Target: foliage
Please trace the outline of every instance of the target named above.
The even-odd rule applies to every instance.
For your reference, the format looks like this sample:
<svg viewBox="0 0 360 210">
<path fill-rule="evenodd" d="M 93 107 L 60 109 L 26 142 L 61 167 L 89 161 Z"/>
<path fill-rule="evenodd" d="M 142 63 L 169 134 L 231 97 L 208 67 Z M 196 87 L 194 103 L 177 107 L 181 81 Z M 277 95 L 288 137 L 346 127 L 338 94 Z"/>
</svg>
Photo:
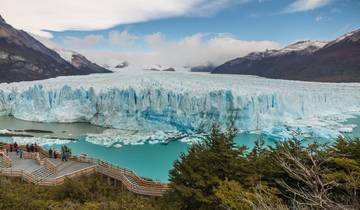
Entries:
<svg viewBox="0 0 360 210">
<path fill-rule="evenodd" d="M 214 126 L 211 135 L 203 142 L 192 146 L 187 155 L 182 155 L 180 160 L 174 162 L 174 169 L 170 171 L 171 190 L 167 196 L 170 199 L 176 203 L 178 208 L 187 209 L 211 209 L 221 204 L 215 195 L 214 190 L 220 185 L 221 181 L 227 178 L 233 180 L 238 180 L 244 177 L 244 173 L 245 169 L 242 164 L 245 160 L 244 155 L 245 148 L 240 148 L 236 147 L 233 141 L 234 134 L 232 129 L 225 133 L 221 133 L 218 126 Z"/>
<path fill-rule="evenodd" d="M 265 185 L 260 185 L 255 188 L 251 191 L 244 189 L 238 182 L 231 180 L 226 180 L 221 182 L 220 186 L 215 190 L 215 194 L 221 202 L 224 208 L 229 209 L 242 209 L 247 210 L 263 208 L 270 209 L 281 209 L 285 208 L 283 204 L 281 199 L 276 195 L 276 189 L 269 187 Z"/>
<path fill-rule="evenodd" d="M 55 187 L 40 186 L 27 183 L 20 180 L 0 177 L 0 209 L 33 210 L 58 210 L 62 209 L 77 210 L 91 210 L 102 209 L 106 210 L 133 209 L 156 209 L 157 202 L 155 198 L 140 196 L 133 194 L 120 185 L 115 186 L 114 183 L 109 182 L 100 176 L 96 175 L 89 176 L 85 176 L 75 180 L 66 180 L 65 184 Z"/>
<path fill-rule="evenodd" d="M 245 147 L 236 147 L 233 140 L 234 136 L 231 132 L 223 133 L 215 126 L 209 138 L 203 143 L 193 145 L 187 155 L 182 155 L 180 159 L 174 163 L 174 168 L 170 173 L 171 189 L 164 198 L 167 204 L 171 204 L 173 209 L 289 209 L 360 209 L 359 201 L 360 171 L 360 139 L 351 140 L 340 138 L 331 146 L 314 143 L 307 145 L 300 141 L 292 140 L 277 143 L 275 147 L 266 147 L 263 140 L 256 141 L 253 149 L 248 152 Z"/>
</svg>

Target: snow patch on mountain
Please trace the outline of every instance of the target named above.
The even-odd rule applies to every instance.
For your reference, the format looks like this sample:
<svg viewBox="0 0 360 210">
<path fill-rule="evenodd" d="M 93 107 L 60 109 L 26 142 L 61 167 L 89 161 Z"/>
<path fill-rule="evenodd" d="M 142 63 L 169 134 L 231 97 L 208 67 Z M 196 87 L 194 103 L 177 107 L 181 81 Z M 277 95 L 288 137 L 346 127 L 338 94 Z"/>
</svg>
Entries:
<svg viewBox="0 0 360 210">
<path fill-rule="evenodd" d="M 267 57 L 271 57 L 287 55 L 287 54 L 291 53 L 310 54 L 324 47 L 328 42 L 322 41 L 314 41 L 308 40 L 306 41 L 300 41 L 289 45 L 279 50 L 268 50 L 261 52 L 253 52 L 249 54 L 244 57 L 238 58 L 231 61 L 230 62 L 231 65 L 236 65 L 240 63 L 245 60 L 251 60 L 253 61 L 260 60 Z"/>
<path fill-rule="evenodd" d="M 80 54 L 74 51 L 58 48 L 53 48 L 53 50 L 59 54 L 62 58 L 70 63 L 72 63 L 72 59 L 74 55 L 80 55 Z"/>
<path fill-rule="evenodd" d="M 274 55 L 286 54 L 289 53 L 299 51 L 305 51 L 308 53 L 312 53 L 321 48 L 325 46 L 328 42 L 322 41 L 315 41 L 307 40 L 305 41 L 301 41 L 291 44 L 280 50 L 274 53 Z"/>
</svg>

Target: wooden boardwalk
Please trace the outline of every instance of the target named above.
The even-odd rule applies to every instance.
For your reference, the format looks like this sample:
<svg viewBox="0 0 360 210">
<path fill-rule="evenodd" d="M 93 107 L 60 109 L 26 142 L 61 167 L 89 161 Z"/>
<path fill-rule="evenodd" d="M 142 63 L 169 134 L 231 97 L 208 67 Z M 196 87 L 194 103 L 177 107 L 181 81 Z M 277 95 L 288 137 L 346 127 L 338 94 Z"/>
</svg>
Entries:
<svg viewBox="0 0 360 210">
<path fill-rule="evenodd" d="M 120 181 L 129 190 L 138 194 L 152 196 L 162 196 L 169 188 L 167 184 L 161 183 L 156 181 L 148 180 L 138 176 L 133 172 L 129 170 L 115 166 L 107 162 L 92 158 L 72 156 L 66 163 L 58 159 L 49 158 L 47 151 L 40 147 L 36 153 L 28 153 L 24 152 L 23 158 L 18 157 L 15 152 L 5 152 L 10 149 L 9 145 L 3 145 L 0 149 L 0 174 L 4 176 L 15 177 L 19 177 L 26 181 L 36 184 L 50 186 L 63 184 L 66 178 L 73 178 L 94 173 L 98 173 L 115 180 Z M 20 146 L 21 150 L 25 150 L 25 146 Z"/>
</svg>

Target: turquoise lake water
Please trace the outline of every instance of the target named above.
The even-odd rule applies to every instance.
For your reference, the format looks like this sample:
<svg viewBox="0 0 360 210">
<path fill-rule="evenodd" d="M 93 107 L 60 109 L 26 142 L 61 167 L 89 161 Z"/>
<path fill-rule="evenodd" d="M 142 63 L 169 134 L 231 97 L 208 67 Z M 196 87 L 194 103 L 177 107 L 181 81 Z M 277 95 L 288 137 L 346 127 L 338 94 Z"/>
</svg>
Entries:
<svg viewBox="0 0 360 210">
<path fill-rule="evenodd" d="M 35 128 L 47 130 L 57 130 L 56 132 L 64 135 L 65 136 L 71 134 L 72 137 L 79 137 L 79 141 L 74 141 L 68 144 L 71 148 L 74 154 L 85 153 L 92 157 L 99 158 L 120 166 L 133 170 L 139 175 L 157 180 L 164 181 L 168 181 L 168 172 L 172 167 L 174 161 L 179 158 L 181 153 L 185 153 L 190 146 L 179 141 L 173 141 L 166 145 L 162 144 L 127 145 L 120 148 L 108 147 L 93 144 L 86 142 L 81 134 L 88 132 L 99 133 L 104 129 L 85 124 L 49 124 L 35 123 Z M 29 122 L 25 122 L 14 119 L 0 120 L 0 129 L 10 129 L 10 127 L 16 127 L 16 129 L 29 129 L 34 128 L 33 123 Z M 260 138 L 258 134 L 242 133 L 237 136 L 235 140 L 237 144 L 246 146 L 252 148 L 256 139 Z M 360 117 L 347 120 L 346 124 L 354 124 L 358 125 L 350 136 L 356 137 L 360 137 Z M 4 137 L 0 137 L 0 141 L 9 141 L 11 138 Z M 275 143 L 268 140 L 266 144 L 272 144 Z M 59 145 L 55 145 L 51 147 L 59 147 Z"/>
</svg>

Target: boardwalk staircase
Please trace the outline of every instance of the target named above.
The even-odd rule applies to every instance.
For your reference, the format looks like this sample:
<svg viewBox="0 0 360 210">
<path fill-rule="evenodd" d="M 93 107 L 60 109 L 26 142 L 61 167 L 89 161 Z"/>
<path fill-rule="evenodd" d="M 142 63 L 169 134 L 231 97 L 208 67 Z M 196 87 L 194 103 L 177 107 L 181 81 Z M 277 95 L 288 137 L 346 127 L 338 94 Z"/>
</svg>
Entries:
<svg viewBox="0 0 360 210">
<path fill-rule="evenodd" d="M 6 145 L 1 148 L 3 152 L 0 155 L 0 174 L 13 177 L 20 177 L 26 181 L 41 185 L 46 185 L 51 186 L 63 184 L 67 178 L 73 178 L 94 173 L 98 173 L 116 181 L 120 181 L 128 190 L 138 194 L 152 196 L 162 196 L 170 188 L 167 184 L 145 179 L 136 175 L 133 171 L 119 167 L 105 161 L 84 156 L 73 156 L 69 158 L 69 161 L 63 162 L 58 159 L 54 159 L 50 158 L 47 151 L 39 146 L 37 153 L 27 153 L 22 160 L 14 155 L 8 156 L 5 149 L 8 149 L 9 145 Z M 21 149 L 25 150 L 25 146 L 20 146 Z M 14 161 L 9 157 L 13 157 L 15 161 Z M 29 163 L 31 166 L 29 169 Z"/>
<path fill-rule="evenodd" d="M 55 175 L 55 173 L 46 167 L 44 166 L 36 170 L 31 173 L 32 176 L 35 177 L 36 182 L 39 183 L 40 183 L 45 180 L 49 177 Z"/>
</svg>

